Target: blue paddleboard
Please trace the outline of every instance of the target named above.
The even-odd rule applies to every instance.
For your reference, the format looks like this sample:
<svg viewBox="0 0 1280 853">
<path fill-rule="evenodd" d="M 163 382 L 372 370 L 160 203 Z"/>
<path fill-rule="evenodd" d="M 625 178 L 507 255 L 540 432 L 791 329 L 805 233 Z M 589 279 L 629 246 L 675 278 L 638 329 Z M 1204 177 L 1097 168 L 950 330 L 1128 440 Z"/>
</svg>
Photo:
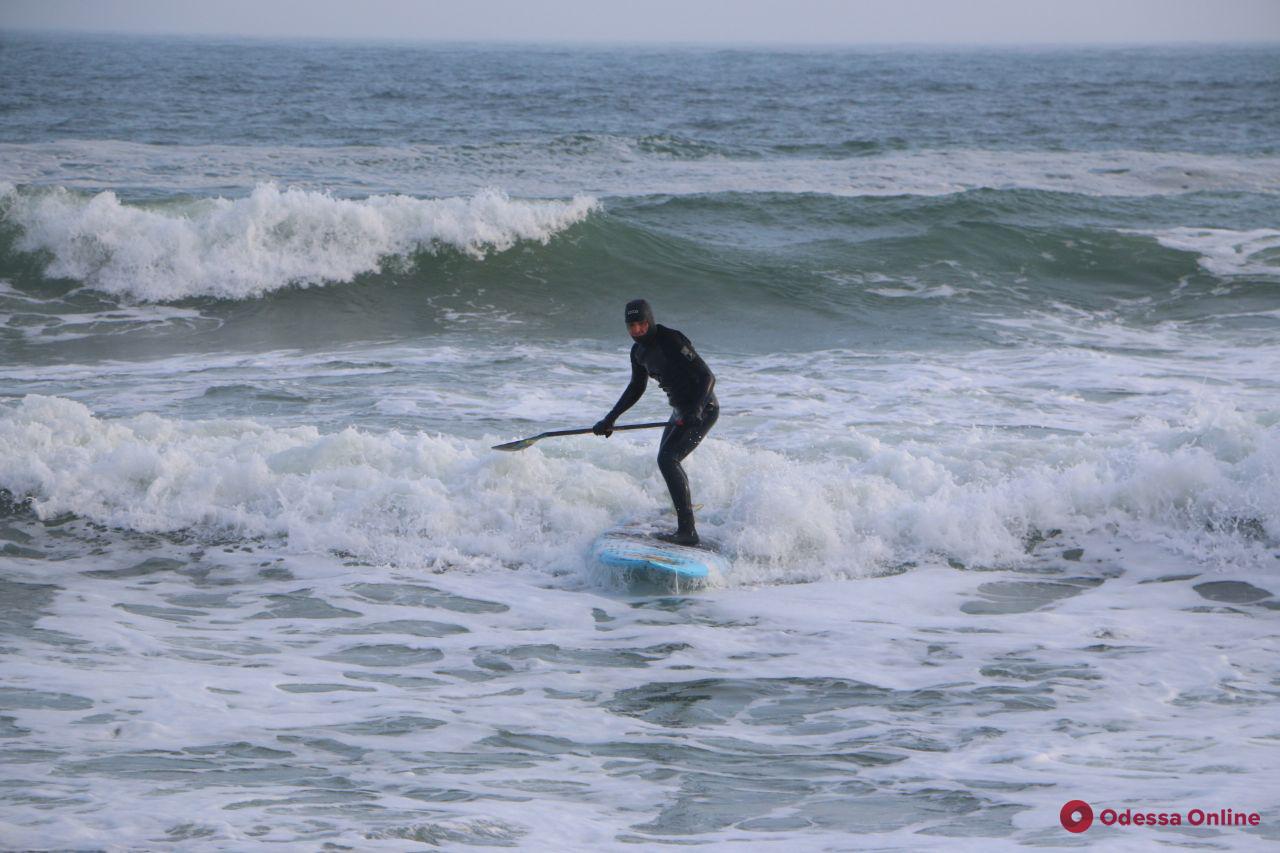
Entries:
<svg viewBox="0 0 1280 853">
<path fill-rule="evenodd" d="M 729 562 L 714 550 L 714 545 L 705 541 L 698 546 L 682 546 L 656 539 L 653 534 L 664 528 L 655 523 L 631 523 L 609 530 L 599 536 L 593 546 L 593 557 L 603 565 L 629 574 L 646 575 L 651 578 L 705 583 L 715 572 L 722 574 L 728 570 Z"/>
</svg>

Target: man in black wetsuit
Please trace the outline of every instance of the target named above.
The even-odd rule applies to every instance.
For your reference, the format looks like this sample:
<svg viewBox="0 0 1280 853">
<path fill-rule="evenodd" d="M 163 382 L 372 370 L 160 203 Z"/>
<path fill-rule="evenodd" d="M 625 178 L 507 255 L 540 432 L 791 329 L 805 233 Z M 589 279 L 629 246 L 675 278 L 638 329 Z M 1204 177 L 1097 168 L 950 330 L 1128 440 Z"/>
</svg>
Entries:
<svg viewBox="0 0 1280 853">
<path fill-rule="evenodd" d="M 695 545 L 699 543 L 687 478 L 680 463 L 699 443 L 716 422 L 720 410 L 714 392 L 715 376 L 682 333 L 655 323 L 652 310 L 646 300 L 634 300 L 626 304 L 625 317 L 628 331 L 634 342 L 630 355 L 632 374 L 631 381 L 611 411 L 592 428 L 595 435 L 609 436 L 618 417 L 638 401 L 644 392 L 649 378 L 654 378 L 667 395 L 673 411 L 660 442 L 658 464 L 667 484 L 677 514 L 678 528 L 674 534 L 660 534 L 659 538 L 681 545 Z"/>
</svg>

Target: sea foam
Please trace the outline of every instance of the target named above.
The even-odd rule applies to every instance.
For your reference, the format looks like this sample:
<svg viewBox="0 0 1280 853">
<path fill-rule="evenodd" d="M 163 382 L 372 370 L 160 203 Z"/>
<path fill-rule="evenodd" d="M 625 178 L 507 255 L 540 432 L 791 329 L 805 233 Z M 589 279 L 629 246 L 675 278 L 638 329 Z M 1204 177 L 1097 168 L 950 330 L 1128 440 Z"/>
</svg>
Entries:
<svg viewBox="0 0 1280 853">
<path fill-rule="evenodd" d="M 4 215 L 22 229 L 17 248 L 50 254 L 46 275 L 79 280 L 93 288 L 130 299 L 163 302 L 195 297 L 234 299 L 256 297 L 287 286 L 347 282 L 362 274 L 379 271 L 388 257 L 411 258 L 414 253 L 451 249 L 478 258 L 510 248 L 522 240 L 545 243 L 598 208 L 596 199 L 579 196 L 569 201 L 520 201 L 492 189 L 467 197 L 422 199 L 399 195 L 374 196 L 360 200 L 340 199 L 325 193 L 261 184 L 244 199 L 217 198 L 147 206 L 123 203 L 111 190 L 88 197 L 61 188 L 31 194 L 10 189 L 3 195 Z"/>
<path fill-rule="evenodd" d="M 275 427 L 248 419 L 189 421 L 147 414 L 108 420 L 72 400 L 32 395 L 0 410 L 0 486 L 30 498 L 42 518 L 69 512 L 106 525 L 142 531 L 284 540 L 294 552 L 346 552 L 367 560 L 440 568 L 509 566 L 559 575 L 591 575 L 585 556 L 594 535 L 628 516 L 662 511 L 667 497 L 647 444 L 597 442 L 512 454 L 489 452 L 490 441 L 347 428 L 326 434 L 312 427 Z M 735 563 L 731 583 L 793 581 L 882 574 L 907 564 L 957 562 L 973 566 L 1012 566 L 1026 559 L 1026 543 L 1048 529 L 1064 530 L 1063 542 L 1100 533 L 1153 543 L 1185 558 L 1217 565 L 1271 565 L 1280 509 L 1272 483 L 1280 476 L 1280 432 L 1245 414 L 1203 408 L 1176 425 L 1151 419 L 1122 442 L 1072 439 L 1048 457 L 1016 459 L 1007 467 L 968 460 L 965 449 L 892 446 L 865 435 L 851 456 L 808 461 L 726 440 L 710 439 L 688 463 L 701 502 L 704 532 L 722 542 Z"/>
<path fill-rule="evenodd" d="M 1150 231 L 1128 231 L 1155 238 L 1163 247 L 1198 254 L 1198 264 L 1210 273 L 1223 277 L 1249 275 L 1280 276 L 1280 230 L 1264 228 L 1245 231 L 1217 228 L 1178 227 L 1170 229 Z"/>
</svg>

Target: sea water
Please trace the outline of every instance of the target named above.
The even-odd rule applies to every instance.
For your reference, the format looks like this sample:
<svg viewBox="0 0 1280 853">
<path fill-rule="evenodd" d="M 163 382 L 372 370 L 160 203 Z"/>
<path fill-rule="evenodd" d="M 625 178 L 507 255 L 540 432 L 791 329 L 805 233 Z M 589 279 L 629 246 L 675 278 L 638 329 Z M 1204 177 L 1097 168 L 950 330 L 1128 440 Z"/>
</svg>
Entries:
<svg viewBox="0 0 1280 853">
<path fill-rule="evenodd" d="M 370 44 L 1 34 L 0 45 L 0 845 L 6 849 L 408 849 L 503 845 L 545 850 L 746 844 L 781 850 L 1117 844 L 1251 848 L 1280 840 L 1280 128 L 1280 52 L 1276 48 L 827 50 Z M 717 375 L 722 418 L 687 464 L 702 533 L 722 543 L 732 568 L 700 592 L 633 590 L 589 559 L 600 530 L 668 505 L 652 432 L 544 440 L 517 454 L 490 445 L 601 418 L 629 379 L 622 304 L 639 296 L 691 339 Z M 1133 812 L 1258 811 L 1258 828 L 1103 826 L 1068 834 L 1058 812 L 1070 799 Z M 669 411 L 654 387 L 623 420 L 663 420 Z"/>
</svg>

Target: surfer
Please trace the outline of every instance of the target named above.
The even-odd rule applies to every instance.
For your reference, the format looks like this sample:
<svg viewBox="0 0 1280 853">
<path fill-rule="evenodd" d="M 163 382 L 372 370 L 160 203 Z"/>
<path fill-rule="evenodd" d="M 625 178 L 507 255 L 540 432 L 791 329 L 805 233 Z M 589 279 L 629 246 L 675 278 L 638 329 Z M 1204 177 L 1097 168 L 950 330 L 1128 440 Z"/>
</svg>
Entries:
<svg viewBox="0 0 1280 853">
<path fill-rule="evenodd" d="M 714 393 L 715 377 L 684 334 L 655 323 L 652 309 L 644 299 L 627 302 L 624 315 L 627 329 L 634 342 L 630 355 L 632 374 L 631 381 L 611 411 L 593 427 L 593 434 L 609 437 L 618 417 L 636 403 L 644 393 L 649 377 L 655 379 L 666 393 L 673 412 L 663 433 L 658 452 L 658 465 L 668 487 L 677 516 L 678 528 L 673 534 L 659 534 L 659 538 L 676 544 L 695 545 L 699 543 L 688 482 L 680 462 L 694 450 L 716 422 L 720 410 Z"/>
</svg>

